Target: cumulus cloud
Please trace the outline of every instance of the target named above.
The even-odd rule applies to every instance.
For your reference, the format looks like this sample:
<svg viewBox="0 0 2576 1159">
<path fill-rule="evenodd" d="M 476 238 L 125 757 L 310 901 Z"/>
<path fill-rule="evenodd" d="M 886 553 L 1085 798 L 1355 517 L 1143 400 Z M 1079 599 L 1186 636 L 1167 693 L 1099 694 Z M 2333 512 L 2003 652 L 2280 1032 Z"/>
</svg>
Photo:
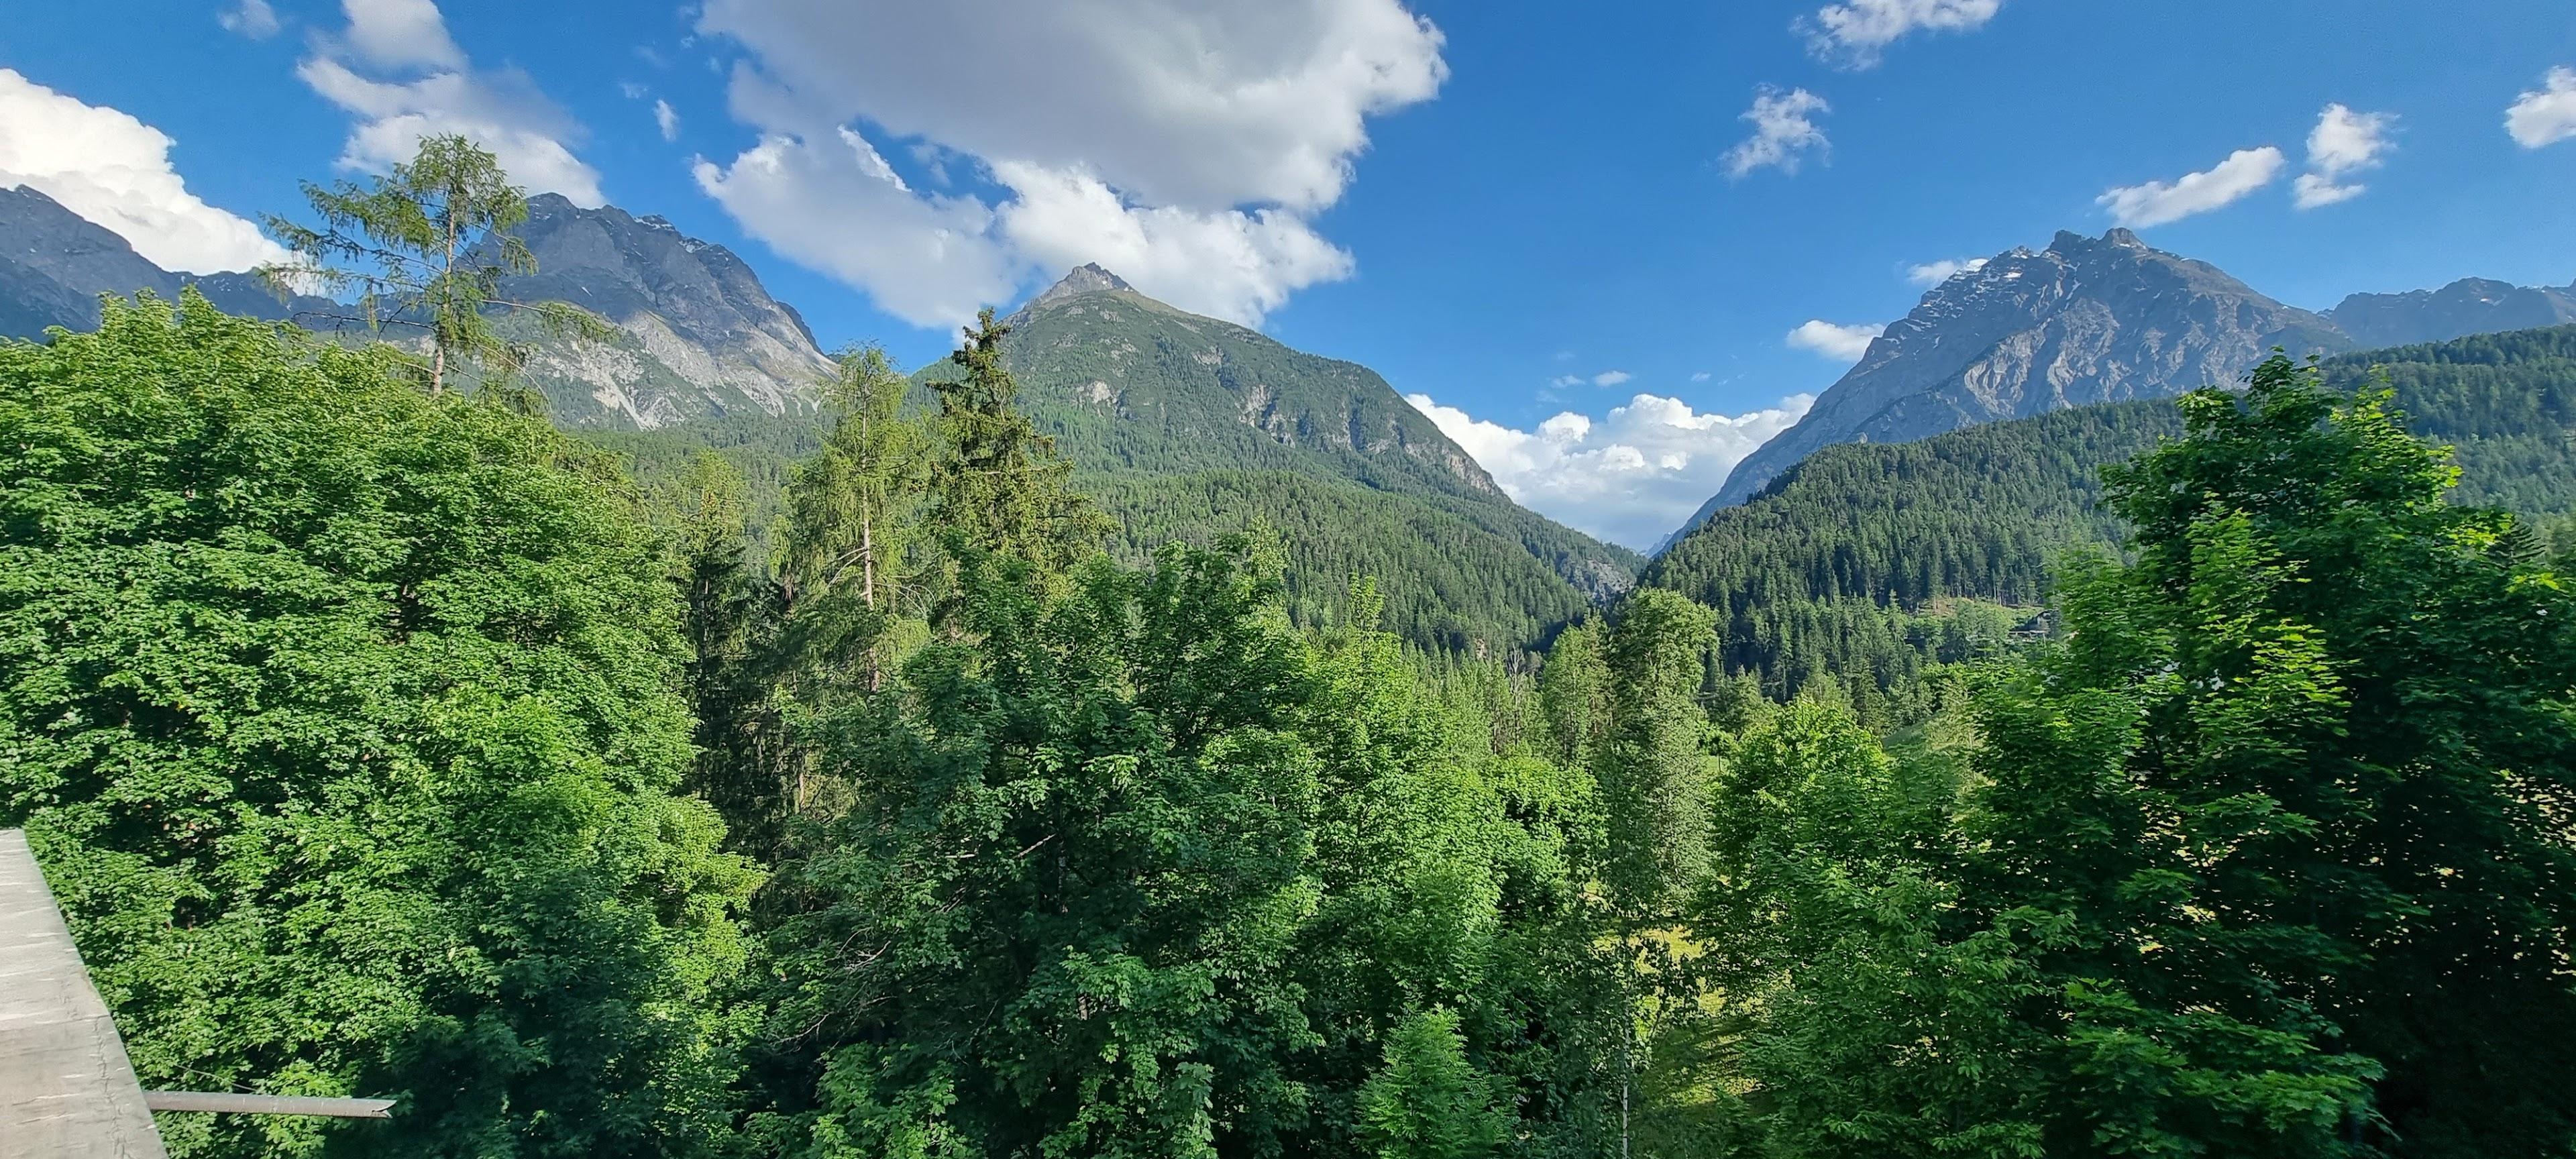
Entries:
<svg viewBox="0 0 2576 1159">
<path fill-rule="evenodd" d="M 993 241 L 994 213 L 977 199 L 915 194 L 861 136 L 845 128 L 821 143 L 771 135 L 724 167 L 700 159 L 692 168 L 698 184 L 754 237 L 803 264 L 852 285 L 870 287 L 877 304 L 895 316 L 924 325 L 942 325 L 972 317 L 978 307 L 1008 297 L 1020 274 L 1010 255 Z M 867 220 L 873 229 L 814 228 L 816 223 Z"/>
<path fill-rule="evenodd" d="M 274 36 L 281 28 L 281 22 L 268 0 L 239 0 L 235 5 L 219 13 L 217 19 L 220 26 L 229 31 L 257 40 Z"/>
<path fill-rule="evenodd" d="M 348 26 L 340 42 L 361 61 L 385 70 L 419 67 L 452 70 L 464 68 L 467 60 L 450 35 L 434 0 L 342 0 Z"/>
<path fill-rule="evenodd" d="M 1601 372 L 1593 376 L 1591 381 L 1594 386 L 1606 388 L 1623 384 L 1631 380 L 1633 376 L 1626 371 L 1613 369 Z"/>
<path fill-rule="evenodd" d="M 1758 88 L 1752 107 L 1738 118 L 1753 124 L 1755 133 L 1728 151 L 1723 159 L 1731 176 L 1739 179 L 1763 167 L 1777 167 L 1787 173 L 1796 173 L 1807 150 L 1825 150 L 1830 144 L 1813 117 L 1830 111 L 1830 105 L 1821 97 L 1800 87 L 1785 92 L 1768 85 Z"/>
<path fill-rule="evenodd" d="M 1786 334 L 1786 343 L 1794 348 L 1809 350 L 1837 361 L 1856 362 L 1866 353 L 1872 341 L 1885 331 L 1884 324 L 1836 324 L 1812 318 Z"/>
<path fill-rule="evenodd" d="M 80 216 L 123 237 L 141 256 L 166 269 L 200 273 L 240 270 L 289 256 L 248 220 L 212 206 L 187 190 L 168 157 L 173 139 L 118 109 L 91 105 L 33 82 L 14 70 L 0 69 L 0 188 L 28 187 L 43 193 Z"/>
<path fill-rule="evenodd" d="M 1192 311 L 1255 325 L 1297 289 L 1350 276 L 1352 257 L 1320 236 L 1298 215 L 1279 208 L 1204 212 L 1169 206 L 1139 207 L 1126 204 L 1114 189 L 1094 175 L 1020 162 L 994 163 L 993 176 L 1017 195 L 998 206 L 1000 234 L 1012 251 L 1051 273 L 1096 260 L 1150 295 Z"/>
<path fill-rule="evenodd" d="M 1032 278 L 1096 260 L 1155 298 L 1255 325 L 1301 287 L 1349 276 L 1353 259 L 1314 231 L 1312 217 L 1341 198 L 1367 145 L 1366 118 L 1432 98 L 1447 74 L 1439 31 L 1395 0 L 1097 0 L 1036 6 L 993 0 L 921 5 L 882 0 L 709 0 L 698 30 L 735 40 L 749 55 L 734 73 L 729 98 L 735 116 L 763 131 L 763 144 L 714 170 L 731 180 L 744 161 L 782 141 L 802 149 L 837 150 L 842 132 L 939 149 L 944 167 L 990 179 L 990 191 L 976 194 L 985 228 L 897 245 L 850 236 L 957 224 L 926 192 L 906 190 L 915 210 L 872 196 L 857 213 L 833 209 L 780 232 L 782 254 L 839 276 L 883 302 L 906 297 L 903 279 L 980 284 L 991 268 L 1007 272 L 998 302 Z M 888 264 L 859 278 L 828 254 L 857 245 L 944 257 L 972 267 L 972 277 Z M 903 315 L 914 322 L 955 322 L 959 317 Z"/>
<path fill-rule="evenodd" d="M 678 140 L 679 122 L 678 114 L 666 100 L 656 99 L 653 111 L 658 130 L 665 141 L 670 142 Z"/>
<path fill-rule="evenodd" d="M 2506 112 L 2505 125 L 2512 138 L 2525 149 L 2534 149 L 2576 137 L 2576 68 L 2560 66 L 2549 69 L 2541 89 L 2522 92 Z"/>
<path fill-rule="evenodd" d="M 492 152 L 515 183 L 535 191 L 559 193 L 585 207 L 604 205 L 597 172 L 571 152 L 582 131 L 519 70 L 475 71 L 448 35 L 438 9 L 428 0 L 343 0 L 350 26 L 342 36 L 316 39 L 314 53 L 299 64 L 297 74 L 311 89 L 356 118 L 339 163 L 347 168 L 380 171 L 414 156 L 424 136 L 462 134 Z"/>
<path fill-rule="evenodd" d="M 1777 406 L 1735 416 L 1697 412 L 1681 400 L 1640 393 L 1597 421 L 1576 412 L 1559 413 L 1528 432 L 1483 420 L 1421 394 L 1407 396 L 1410 403 L 1471 454 L 1514 501 L 1591 535 L 1643 549 L 1680 525 L 1719 487 L 1737 462 L 1801 417 L 1814 400 L 1803 394 L 1782 399 Z"/>
<path fill-rule="evenodd" d="M 2275 181 L 2287 160 L 2277 147 L 2266 146 L 2236 151 L 2209 170 L 2190 173 L 2172 182 L 2152 181 L 2136 186 L 2114 187 L 2097 198 L 2097 203 L 2108 209 L 2117 225 L 2140 228 L 2165 224 L 2230 204 Z"/>
<path fill-rule="evenodd" d="M 2351 175 L 2381 165 L 2381 156 L 2393 144 L 2387 137 L 2397 118 L 2391 113 L 2357 113 L 2339 103 L 2327 104 L 2307 140 L 2307 171 L 2294 180 L 2294 198 L 2297 208 L 2305 210 L 2350 200 L 2367 190 L 2363 184 L 2343 180 Z"/>
<path fill-rule="evenodd" d="M 1927 288 L 1936 286 L 1961 273 L 1972 273 L 1982 269 L 1990 259 L 1980 258 L 1946 259 L 1909 266 L 1906 272 L 1907 280 L 1914 285 Z"/>
<path fill-rule="evenodd" d="M 1796 21 L 1793 27 L 1807 38 L 1811 50 L 1818 58 L 1853 68 L 1874 68 L 1887 46 L 1918 31 L 1966 31 L 1981 27 L 1998 13 L 2002 0 L 1849 0 L 1829 5 Z"/>
</svg>

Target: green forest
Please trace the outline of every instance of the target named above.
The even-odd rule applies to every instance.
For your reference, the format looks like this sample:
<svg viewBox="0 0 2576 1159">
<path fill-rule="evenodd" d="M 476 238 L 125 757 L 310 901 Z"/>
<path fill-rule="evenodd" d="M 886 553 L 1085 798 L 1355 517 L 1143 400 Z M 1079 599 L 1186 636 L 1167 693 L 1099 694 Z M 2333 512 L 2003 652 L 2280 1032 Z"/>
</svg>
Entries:
<svg viewBox="0 0 2576 1159">
<path fill-rule="evenodd" d="M 987 311 L 935 372 L 907 376 L 871 350 L 846 356 L 810 444 L 746 421 L 724 451 L 558 432 L 490 351 L 473 268 L 432 269 L 410 287 L 442 322 L 427 355 L 223 314 L 201 298 L 108 300 L 100 329 L 0 349 L 0 825 L 25 827 L 146 1087 L 395 1099 L 391 1121 L 160 1115 L 173 1156 L 1593 1159 L 2566 1156 L 2576 1149 L 2576 599 L 2568 555 L 2519 512 L 2566 510 L 2569 329 L 2382 354 L 2387 377 L 2273 356 L 2236 389 L 1826 454 L 1676 548 L 1643 585 L 1541 623 L 1490 617 L 1529 647 L 1460 648 L 1428 610 L 1483 607 L 1450 584 L 1524 584 L 1464 566 L 1431 483 L 1348 511 L 1384 536 L 1324 544 L 1336 495 L 1184 463 L 1168 489 L 1092 470 L 1023 403 L 1007 322 Z M 471 157 L 378 180 L 371 238 L 446 220 L 510 227 L 500 174 Z M 1169 532 L 1257 488 L 1277 501 L 1187 539 Z"/>
</svg>

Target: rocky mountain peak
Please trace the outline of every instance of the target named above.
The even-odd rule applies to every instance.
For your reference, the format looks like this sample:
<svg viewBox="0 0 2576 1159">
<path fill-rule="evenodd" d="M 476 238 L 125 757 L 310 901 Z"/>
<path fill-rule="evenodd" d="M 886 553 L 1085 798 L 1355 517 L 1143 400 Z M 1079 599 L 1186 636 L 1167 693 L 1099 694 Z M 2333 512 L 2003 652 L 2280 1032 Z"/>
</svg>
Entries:
<svg viewBox="0 0 2576 1159">
<path fill-rule="evenodd" d="M 1074 268 L 1055 284 L 1032 300 L 1031 307 L 1085 294 L 1113 291 L 1134 291 L 1133 286 L 1096 263 L 1088 263 Z"/>
<path fill-rule="evenodd" d="M 636 217 L 613 205 L 587 210 L 556 194 L 540 194 L 529 200 L 529 219 L 518 231 L 538 265 L 537 274 L 506 279 L 505 292 L 522 300 L 561 300 L 602 315 L 625 332 L 650 362 L 567 348 L 541 358 L 540 375 L 587 393 L 600 409 L 647 428 L 708 412 L 748 407 L 772 414 L 812 408 L 832 367 L 799 313 L 770 295 L 751 268 L 728 248 L 687 235 L 660 216 Z"/>
<path fill-rule="evenodd" d="M 2128 230 L 2115 228 L 2096 238 L 2061 230 L 2042 252 L 2017 247 L 1931 289 L 1905 318 L 1889 326 L 1860 362 L 1820 396 L 1802 421 L 1746 458 L 1692 524 L 1718 508 L 1744 501 L 1820 446 L 1851 441 L 1905 442 L 1973 425 L 2090 403 L 2171 395 L 2209 385 L 2231 383 L 2277 345 L 2298 353 L 2347 350 L 2353 343 L 2326 318 L 2276 302 L 2208 264 L 2154 249 Z"/>
</svg>

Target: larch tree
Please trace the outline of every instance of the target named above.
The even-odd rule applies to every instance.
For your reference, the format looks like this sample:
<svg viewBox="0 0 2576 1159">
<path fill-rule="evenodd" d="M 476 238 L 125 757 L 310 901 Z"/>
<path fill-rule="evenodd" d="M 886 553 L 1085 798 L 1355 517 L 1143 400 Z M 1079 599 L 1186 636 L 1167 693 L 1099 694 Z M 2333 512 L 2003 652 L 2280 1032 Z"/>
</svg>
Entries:
<svg viewBox="0 0 2576 1159">
<path fill-rule="evenodd" d="M 264 224 L 292 253 L 292 259 L 256 271 L 281 298 L 294 293 L 356 294 L 353 314 L 318 320 L 361 325 L 371 333 L 394 327 L 426 334 L 430 347 L 425 376 L 432 395 L 445 393 L 452 373 L 469 368 L 482 372 L 486 386 L 505 380 L 525 365 L 526 351 L 505 339 L 493 321 L 496 314 L 531 318 L 544 333 L 597 341 L 611 337 L 614 327 L 587 310 L 559 301 L 522 302 L 501 295 L 504 277 L 536 273 L 538 263 L 513 231 L 529 216 L 525 192 L 511 183 L 494 155 L 460 134 L 424 137 L 414 158 L 363 185 L 345 180 L 327 188 L 307 182 L 303 191 L 318 222 L 311 226 L 273 215 Z"/>
</svg>

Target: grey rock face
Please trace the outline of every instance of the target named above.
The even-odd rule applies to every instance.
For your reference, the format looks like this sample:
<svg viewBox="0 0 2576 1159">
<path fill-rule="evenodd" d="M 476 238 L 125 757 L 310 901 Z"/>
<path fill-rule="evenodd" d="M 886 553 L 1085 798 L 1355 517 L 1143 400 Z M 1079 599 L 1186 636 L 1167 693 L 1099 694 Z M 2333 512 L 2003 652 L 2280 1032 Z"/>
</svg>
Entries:
<svg viewBox="0 0 2576 1159">
<path fill-rule="evenodd" d="M 2324 314 L 2365 349 L 2443 341 L 2474 334 L 2552 326 L 2576 322 L 2576 283 L 2566 287 L 2523 287 L 2490 279 L 2465 278 L 2437 289 L 2391 294 L 2355 293 Z"/>
<path fill-rule="evenodd" d="M 530 367 L 568 418 L 581 419 L 571 396 L 586 392 L 602 420 L 654 427 L 685 418 L 749 407 L 773 415 L 814 408 L 833 369 L 799 314 L 770 296 L 752 270 L 730 249 L 686 236 L 660 217 L 637 218 L 613 206 L 586 211 L 555 194 L 531 198 L 529 219 L 518 232 L 539 264 L 536 275 L 504 279 L 502 295 L 521 301 L 564 301 L 599 314 L 623 330 L 627 339 L 604 351 L 548 343 Z"/>
<path fill-rule="evenodd" d="M 2277 345 L 2299 354 L 2350 349 L 2353 342 L 2324 317 L 2275 302 L 2208 264 L 2149 248 L 2127 229 L 2112 229 L 2097 240 L 2064 231 L 2042 252 L 2017 247 L 1932 289 L 1907 317 L 1893 324 L 1799 422 L 1738 465 L 1721 491 L 1682 530 L 1695 526 L 1717 508 L 1742 502 L 1818 447 L 1850 441 L 1908 441 L 1972 425 L 2090 403 L 2169 395 L 2237 379 Z"/>
</svg>

